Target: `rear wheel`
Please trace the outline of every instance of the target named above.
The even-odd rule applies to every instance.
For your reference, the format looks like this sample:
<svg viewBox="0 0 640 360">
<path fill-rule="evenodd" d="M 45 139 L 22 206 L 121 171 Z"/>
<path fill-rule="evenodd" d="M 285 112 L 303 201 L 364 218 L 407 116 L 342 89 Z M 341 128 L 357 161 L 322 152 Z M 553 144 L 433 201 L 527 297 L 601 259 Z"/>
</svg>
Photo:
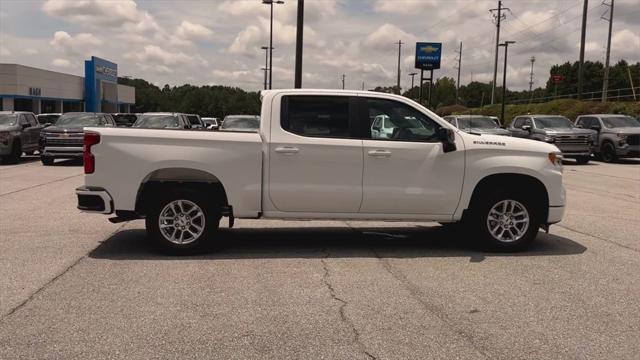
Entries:
<svg viewBox="0 0 640 360">
<path fill-rule="evenodd" d="M 590 156 L 580 156 L 576 158 L 577 164 L 581 165 L 585 165 L 589 163 L 590 159 Z"/>
<path fill-rule="evenodd" d="M 533 241 L 537 235 L 542 219 L 542 208 L 533 198 L 512 190 L 504 190 L 495 192 L 476 201 L 471 210 L 470 220 L 473 226 L 471 231 L 479 231 L 485 243 L 491 250 L 502 251 L 518 251 L 523 249 Z"/>
<path fill-rule="evenodd" d="M 605 162 L 609 163 L 613 162 L 617 160 L 617 157 L 615 147 L 612 143 L 608 142 L 605 142 L 602 146 L 600 154 L 600 158 Z"/>
<path fill-rule="evenodd" d="M 182 191 L 175 191 L 162 197 L 152 206 L 146 218 L 146 226 L 148 234 L 160 250 L 175 255 L 186 254 L 201 246 L 206 240 L 211 239 L 218 229 L 220 217 L 219 208 L 209 198 Z"/>
<path fill-rule="evenodd" d="M 54 164 L 54 159 L 49 157 L 41 156 L 41 161 L 44 166 L 50 166 Z"/>
<path fill-rule="evenodd" d="M 3 156 L 3 162 L 9 163 L 10 164 L 14 164 L 19 162 L 22 155 L 22 150 L 21 143 L 18 141 L 14 141 L 12 145 L 11 152 L 10 154 Z"/>
</svg>

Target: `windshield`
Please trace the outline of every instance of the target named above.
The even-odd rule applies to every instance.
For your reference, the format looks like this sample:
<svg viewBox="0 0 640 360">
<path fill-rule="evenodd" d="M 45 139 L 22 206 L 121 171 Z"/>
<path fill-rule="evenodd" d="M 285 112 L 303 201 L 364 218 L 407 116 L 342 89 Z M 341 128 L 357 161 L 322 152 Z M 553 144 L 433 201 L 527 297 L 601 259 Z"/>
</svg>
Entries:
<svg viewBox="0 0 640 360">
<path fill-rule="evenodd" d="M 100 124 L 99 120 L 97 115 L 93 114 L 62 114 L 56 122 L 56 126 L 63 127 L 71 127 L 76 126 L 80 127 L 85 126 L 96 126 Z"/>
<path fill-rule="evenodd" d="M 384 128 L 405 128 L 420 129 L 424 129 L 424 125 L 420 121 L 414 117 L 409 117 L 409 116 L 401 118 L 391 118 L 385 115 L 384 122 Z"/>
<path fill-rule="evenodd" d="M 614 117 L 603 117 L 602 119 L 604 126 L 608 128 L 631 127 L 640 127 L 640 122 L 632 117 L 626 116 L 618 116 Z"/>
<path fill-rule="evenodd" d="M 494 120 L 488 117 L 468 117 L 466 118 L 458 118 L 458 127 L 462 129 L 471 128 L 493 129 L 499 127 Z"/>
<path fill-rule="evenodd" d="M 48 123 L 51 124 L 55 124 L 58 119 L 59 119 L 60 115 L 54 114 L 56 115 L 39 115 L 37 116 L 39 124 L 44 124 Z"/>
<path fill-rule="evenodd" d="M 258 117 L 250 116 L 245 117 L 226 117 L 220 129 L 253 129 L 258 130 L 260 121 Z"/>
<path fill-rule="evenodd" d="M 171 115 L 140 115 L 137 120 L 133 125 L 133 127 L 148 128 L 168 128 L 166 127 L 176 128 L 180 127 L 178 117 Z"/>
<path fill-rule="evenodd" d="M 564 117 L 560 116 L 554 116 L 552 117 L 535 117 L 534 120 L 537 128 L 541 129 L 550 128 L 573 128 L 574 124 L 568 119 Z"/>
<path fill-rule="evenodd" d="M 137 116 L 133 114 L 118 114 L 116 115 L 112 115 L 117 125 L 125 125 L 129 126 L 137 121 Z"/>
<path fill-rule="evenodd" d="M 15 114 L 0 114 L 0 125 L 13 125 L 16 123 L 17 117 Z"/>
</svg>

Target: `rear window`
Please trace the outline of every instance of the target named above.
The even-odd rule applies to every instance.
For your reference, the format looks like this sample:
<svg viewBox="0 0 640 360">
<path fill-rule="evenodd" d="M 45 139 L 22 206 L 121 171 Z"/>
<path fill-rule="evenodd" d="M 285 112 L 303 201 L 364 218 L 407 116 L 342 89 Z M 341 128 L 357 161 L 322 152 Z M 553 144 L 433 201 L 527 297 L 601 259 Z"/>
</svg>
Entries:
<svg viewBox="0 0 640 360">
<path fill-rule="evenodd" d="M 136 122 L 137 118 L 137 116 L 133 114 L 116 114 L 112 116 L 117 125 L 122 126 L 120 125 L 130 126 Z"/>
<path fill-rule="evenodd" d="M 187 117 L 191 125 L 201 125 L 201 124 L 197 116 L 193 115 L 187 115 Z"/>
<path fill-rule="evenodd" d="M 292 133 L 304 136 L 317 137 L 342 138 L 347 138 L 352 137 L 350 129 L 350 116 L 349 97 L 343 96 L 285 96 L 283 100 L 281 123 L 282 128 Z"/>
</svg>

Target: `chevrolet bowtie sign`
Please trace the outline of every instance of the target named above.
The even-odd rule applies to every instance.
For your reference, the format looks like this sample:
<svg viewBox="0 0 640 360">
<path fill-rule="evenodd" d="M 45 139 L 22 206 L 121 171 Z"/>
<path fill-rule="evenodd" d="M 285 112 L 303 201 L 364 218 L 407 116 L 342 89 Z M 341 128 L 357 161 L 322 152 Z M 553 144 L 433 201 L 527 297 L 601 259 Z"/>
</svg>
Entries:
<svg viewBox="0 0 640 360">
<path fill-rule="evenodd" d="M 416 45 L 415 68 L 425 70 L 432 70 L 439 69 L 440 67 L 442 48 L 442 43 L 435 43 L 417 42 Z"/>
</svg>

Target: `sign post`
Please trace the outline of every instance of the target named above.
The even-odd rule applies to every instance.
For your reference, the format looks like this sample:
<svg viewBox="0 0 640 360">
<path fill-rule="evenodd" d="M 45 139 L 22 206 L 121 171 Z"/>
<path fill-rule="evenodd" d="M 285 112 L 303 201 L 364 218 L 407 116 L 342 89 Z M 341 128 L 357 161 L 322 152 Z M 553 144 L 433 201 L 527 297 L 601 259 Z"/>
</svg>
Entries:
<svg viewBox="0 0 640 360">
<path fill-rule="evenodd" d="M 442 43 L 424 42 L 416 42 L 415 63 L 415 68 L 421 70 L 420 81 L 419 101 L 422 105 L 423 99 L 423 83 L 425 79 L 424 76 L 424 70 L 430 70 L 429 85 L 428 105 L 431 106 L 431 89 L 433 81 L 433 70 L 440 69 L 442 49 Z"/>
</svg>

